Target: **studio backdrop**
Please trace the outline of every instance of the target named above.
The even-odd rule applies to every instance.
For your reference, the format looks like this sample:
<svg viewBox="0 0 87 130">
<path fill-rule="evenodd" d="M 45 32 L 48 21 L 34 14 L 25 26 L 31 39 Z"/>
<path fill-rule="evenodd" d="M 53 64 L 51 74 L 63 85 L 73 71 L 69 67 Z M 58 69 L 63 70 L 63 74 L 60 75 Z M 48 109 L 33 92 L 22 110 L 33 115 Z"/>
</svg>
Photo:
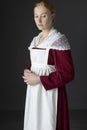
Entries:
<svg viewBox="0 0 87 130">
<path fill-rule="evenodd" d="M 2 4 L 1 29 L 1 45 L 0 43 L 1 49 L 1 66 L 2 64 L 1 71 L 1 75 L 0 96 L 0 110 L 24 110 L 25 100 L 26 90 L 26 86 L 23 81 L 22 77 L 23 73 L 23 70 L 28 66 L 29 62 L 29 54 L 28 47 L 34 36 L 38 34 L 39 31 L 37 29 L 34 23 L 33 16 L 33 6 L 34 2 L 37 2 L 35 0 L 29 1 L 30 0 L 23 1 L 25 0 L 10 0 L 8 1 L 4 0 Z M 66 85 L 67 92 L 69 105 L 69 109 L 87 109 L 87 100 L 86 102 L 87 96 L 87 61 L 86 59 L 87 45 L 87 2 L 86 0 L 53 0 L 56 10 L 56 16 L 54 24 L 55 28 L 57 28 L 60 32 L 65 34 L 69 41 L 71 48 L 72 54 L 75 70 L 75 78 L 73 81 Z"/>
</svg>

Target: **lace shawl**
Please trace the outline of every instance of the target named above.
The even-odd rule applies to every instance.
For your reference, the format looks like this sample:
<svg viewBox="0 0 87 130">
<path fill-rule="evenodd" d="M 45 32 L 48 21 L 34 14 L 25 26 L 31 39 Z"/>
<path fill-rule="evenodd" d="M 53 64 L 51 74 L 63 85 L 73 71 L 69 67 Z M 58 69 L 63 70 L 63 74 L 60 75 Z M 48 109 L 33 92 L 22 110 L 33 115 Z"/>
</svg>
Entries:
<svg viewBox="0 0 87 130">
<path fill-rule="evenodd" d="M 67 38 L 64 34 L 62 34 L 55 29 L 53 27 L 50 32 L 46 38 L 45 38 L 41 44 L 36 47 L 41 48 L 46 48 L 60 50 L 69 50 L 70 49 L 70 45 Z M 38 41 L 39 38 L 42 33 L 43 32 L 39 33 L 39 35 L 34 37 L 29 47 L 27 48 L 29 49 L 33 47 L 35 47 L 35 45 Z"/>
</svg>

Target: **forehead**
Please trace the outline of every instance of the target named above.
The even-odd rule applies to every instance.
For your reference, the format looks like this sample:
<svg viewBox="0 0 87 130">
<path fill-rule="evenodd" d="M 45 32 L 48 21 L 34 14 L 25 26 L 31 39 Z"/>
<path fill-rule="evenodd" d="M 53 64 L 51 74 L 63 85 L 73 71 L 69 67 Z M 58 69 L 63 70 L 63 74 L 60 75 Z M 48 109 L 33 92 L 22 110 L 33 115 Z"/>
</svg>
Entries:
<svg viewBox="0 0 87 130">
<path fill-rule="evenodd" d="M 40 4 L 38 5 L 34 8 L 34 13 L 36 14 L 49 13 L 51 12 L 42 4 Z"/>
</svg>

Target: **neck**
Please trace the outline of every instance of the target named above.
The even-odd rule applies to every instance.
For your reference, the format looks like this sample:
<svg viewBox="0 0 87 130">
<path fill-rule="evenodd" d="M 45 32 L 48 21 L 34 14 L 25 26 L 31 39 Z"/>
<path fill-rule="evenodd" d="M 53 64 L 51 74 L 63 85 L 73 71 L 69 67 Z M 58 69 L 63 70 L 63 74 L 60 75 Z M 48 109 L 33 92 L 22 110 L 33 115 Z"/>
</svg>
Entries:
<svg viewBox="0 0 87 130">
<path fill-rule="evenodd" d="M 42 30 L 42 37 L 46 37 L 49 33 L 51 29 L 52 28 L 50 28 L 46 30 Z"/>
</svg>

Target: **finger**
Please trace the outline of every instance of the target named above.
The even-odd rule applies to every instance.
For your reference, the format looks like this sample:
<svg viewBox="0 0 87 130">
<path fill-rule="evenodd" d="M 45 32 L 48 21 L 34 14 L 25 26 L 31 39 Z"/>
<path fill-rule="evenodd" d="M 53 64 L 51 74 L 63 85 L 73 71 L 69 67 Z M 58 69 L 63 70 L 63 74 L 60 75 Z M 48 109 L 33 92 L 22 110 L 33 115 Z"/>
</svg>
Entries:
<svg viewBox="0 0 87 130">
<path fill-rule="evenodd" d="M 28 69 L 26 69 L 25 72 L 32 72 Z"/>
<path fill-rule="evenodd" d="M 28 80 L 26 79 L 23 81 L 26 83 L 28 83 Z"/>
<path fill-rule="evenodd" d="M 24 76 L 28 76 L 31 72 L 32 71 L 25 71 L 24 74 Z"/>
<path fill-rule="evenodd" d="M 27 77 L 26 76 L 22 76 L 23 79 L 27 79 Z"/>
</svg>

